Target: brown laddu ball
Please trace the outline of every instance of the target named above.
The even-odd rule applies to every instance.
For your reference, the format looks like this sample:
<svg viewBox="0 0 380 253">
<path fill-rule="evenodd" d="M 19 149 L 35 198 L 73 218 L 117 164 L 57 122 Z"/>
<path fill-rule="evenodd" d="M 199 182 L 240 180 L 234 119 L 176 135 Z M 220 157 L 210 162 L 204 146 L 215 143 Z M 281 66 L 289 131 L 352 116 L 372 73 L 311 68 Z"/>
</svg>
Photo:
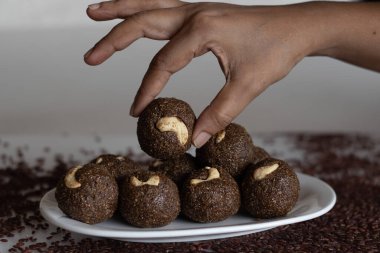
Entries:
<svg viewBox="0 0 380 253">
<path fill-rule="evenodd" d="M 193 171 L 185 181 L 182 187 L 181 192 L 182 213 L 188 218 L 194 221 L 204 223 L 222 221 L 235 214 L 236 214 L 240 206 L 240 194 L 238 186 L 236 182 L 225 169 L 207 167 L 199 170 Z"/>
<path fill-rule="evenodd" d="M 162 174 L 146 171 L 142 171 L 132 175 L 124 180 L 120 193 L 119 211 L 120 211 L 122 217 L 131 225 L 144 228 L 165 226 L 174 220 L 178 215 L 180 211 L 180 201 L 178 189 L 174 182 L 166 176 Z"/>
<path fill-rule="evenodd" d="M 159 98 L 152 101 L 144 110 L 139 117 L 137 125 L 137 136 L 141 149 L 149 155 L 158 159 L 169 159 L 181 156 L 190 148 L 193 129 L 196 117 L 190 106 L 184 101 L 173 98 Z"/>
<path fill-rule="evenodd" d="M 138 164 L 132 160 L 127 157 L 119 155 L 107 154 L 103 154 L 89 162 L 92 164 L 96 164 L 101 165 L 107 170 L 108 170 L 111 175 L 115 177 L 117 181 L 119 181 L 123 179 L 128 175 L 138 171 L 142 170 L 142 167 Z"/>
<path fill-rule="evenodd" d="M 256 218 L 272 218 L 284 216 L 294 207 L 298 199 L 300 188 L 299 181 L 295 172 L 291 169 L 287 163 L 281 160 L 269 158 L 249 167 L 241 186 L 242 196 L 242 206 L 249 214 Z"/>
<path fill-rule="evenodd" d="M 200 148 L 196 150 L 196 157 L 202 166 L 219 167 L 226 169 L 234 178 L 238 179 L 247 167 L 254 159 L 254 146 L 251 137 L 245 129 L 246 128 L 234 123 L 232 123 L 223 130 L 212 136 L 206 144 Z"/>
<path fill-rule="evenodd" d="M 56 188 L 55 196 L 59 207 L 64 213 L 74 219 L 90 224 L 98 223 L 106 220 L 112 217 L 117 208 L 118 200 L 118 186 L 114 177 L 101 165 L 92 164 L 88 164 L 83 166 L 78 166 L 71 168 L 59 182 Z"/>
<path fill-rule="evenodd" d="M 254 149 L 253 163 L 257 163 L 267 158 L 271 158 L 270 154 L 263 148 L 256 145 L 254 145 Z"/>
<path fill-rule="evenodd" d="M 174 181 L 177 185 L 181 185 L 185 178 L 194 170 L 198 169 L 198 164 L 197 166 L 196 159 L 190 154 L 186 153 L 186 154 L 180 156 L 176 158 L 165 160 L 155 160 L 149 167 L 149 171 L 159 172 L 164 174 Z"/>
</svg>

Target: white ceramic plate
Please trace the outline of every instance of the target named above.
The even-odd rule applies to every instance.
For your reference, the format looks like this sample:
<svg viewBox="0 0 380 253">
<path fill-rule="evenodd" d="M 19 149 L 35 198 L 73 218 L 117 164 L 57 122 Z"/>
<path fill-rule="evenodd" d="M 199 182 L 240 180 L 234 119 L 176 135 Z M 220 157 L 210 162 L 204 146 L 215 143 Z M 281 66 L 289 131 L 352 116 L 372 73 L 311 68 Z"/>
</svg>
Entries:
<svg viewBox="0 0 380 253">
<path fill-rule="evenodd" d="M 47 221 L 55 225 L 70 231 L 91 236 L 111 238 L 120 240 L 140 242 L 170 242 L 193 241 L 232 237 L 263 231 L 279 226 L 296 223 L 312 219 L 320 216 L 328 212 L 334 205 L 336 201 L 336 195 L 333 189 L 326 183 L 314 177 L 298 173 L 301 188 L 300 197 L 296 205 L 293 209 L 287 216 L 279 218 L 262 220 L 239 214 L 233 216 L 222 222 L 203 224 L 195 223 L 179 218 L 178 218 L 170 224 L 164 227 L 151 229 L 143 229 L 130 226 L 124 222 L 119 218 L 115 217 L 107 221 L 93 225 L 89 225 L 70 218 L 63 213 L 58 207 L 55 197 L 55 188 L 44 195 L 40 203 L 40 209 L 43 216 Z"/>
</svg>

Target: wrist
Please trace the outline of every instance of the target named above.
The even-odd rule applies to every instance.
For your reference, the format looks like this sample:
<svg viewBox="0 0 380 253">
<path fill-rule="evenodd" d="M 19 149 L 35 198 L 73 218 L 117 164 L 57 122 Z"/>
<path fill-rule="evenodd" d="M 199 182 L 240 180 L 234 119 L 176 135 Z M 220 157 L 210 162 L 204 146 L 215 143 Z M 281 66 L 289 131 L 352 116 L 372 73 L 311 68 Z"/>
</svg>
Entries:
<svg viewBox="0 0 380 253">
<path fill-rule="evenodd" d="M 342 38 L 344 38 L 345 22 L 347 22 L 344 12 L 340 11 L 341 7 L 345 3 L 323 2 L 309 2 L 307 3 L 299 4 L 299 9 L 297 10 L 300 16 L 299 23 L 300 37 L 305 42 L 304 49 L 304 56 L 331 56 L 335 54 L 341 43 Z"/>
<path fill-rule="evenodd" d="M 348 3 L 326 2 L 310 2 L 305 4 L 307 11 L 305 11 L 312 21 L 312 34 L 310 34 L 310 45 L 307 55 L 314 56 L 328 56 L 334 58 L 346 60 L 345 58 L 355 57 L 354 48 L 358 49 L 363 48 L 366 43 L 370 43 L 374 39 L 379 23 L 376 18 L 379 13 L 380 7 L 379 3 Z"/>
<path fill-rule="evenodd" d="M 342 21 L 339 20 L 342 15 L 339 7 L 343 3 L 325 2 L 309 2 L 289 5 L 267 7 L 260 7 L 252 6 L 252 11 L 251 16 L 255 22 L 255 16 L 262 14 L 274 24 L 272 29 L 279 40 L 286 44 L 288 52 L 296 52 L 298 60 L 307 56 L 326 55 L 332 54 L 338 46 L 342 37 Z"/>
</svg>

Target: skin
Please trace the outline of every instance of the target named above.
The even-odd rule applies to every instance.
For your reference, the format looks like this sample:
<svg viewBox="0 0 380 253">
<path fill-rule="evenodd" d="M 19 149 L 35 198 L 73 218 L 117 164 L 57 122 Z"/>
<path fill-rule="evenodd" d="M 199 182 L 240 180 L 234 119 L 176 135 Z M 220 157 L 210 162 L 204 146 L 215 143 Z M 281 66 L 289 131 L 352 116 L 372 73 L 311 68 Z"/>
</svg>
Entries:
<svg viewBox="0 0 380 253">
<path fill-rule="evenodd" d="M 193 144 L 197 147 L 202 146 L 212 135 L 225 128 L 256 97 L 272 84 L 285 77 L 294 66 L 306 56 L 326 56 L 337 59 L 365 68 L 380 72 L 380 3 L 350 3 L 316 2 L 271 7 L 245 6 L 217 3 L 189 3 L 173 0 L 115 0 L 92 5 L 87 10 L 88 16 L 97 21 L 109 20 L 118 18 L 125 19 L 116 26 L 90 50 L 84 56 L 85 62 L 90 65 L 98 65 L 108 59 L 113 53 L 124 49 L 138 39 L 143 37 L 158 40 L 168 40 L 168 42 L 154 57 L 144 77 L 131 108 L 131 115 L 137 117 L 150 102 L 157 96 L 167 83 L 171 75 L 182 69 L 194 58 L 211 51 L 215 55 L 226 78 L 226 84 L 200 115 L 193 130 Z"/>
</svg>

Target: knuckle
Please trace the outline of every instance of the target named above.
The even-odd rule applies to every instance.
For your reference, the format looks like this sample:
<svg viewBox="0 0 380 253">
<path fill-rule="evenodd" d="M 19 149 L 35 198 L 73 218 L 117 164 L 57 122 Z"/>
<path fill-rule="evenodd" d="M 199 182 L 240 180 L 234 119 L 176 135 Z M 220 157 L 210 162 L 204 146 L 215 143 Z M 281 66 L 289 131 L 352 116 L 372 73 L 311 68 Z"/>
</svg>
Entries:
<svg viewBox="0 0 380 253">
<path fill-rule="evenodd" d="M 243 89 L 245 89 L 246 90 L 249 97 L 255 97 L 267 88 L 267 83 L 265 79 L 257 79 L 255 80 L 251 80 L 251 82 L 247 82 L 243 85 Z"/>
<path fill-rule="evenodd" d="M 167 70 L 169 65 L 168 60 L 166 56 L 167 55 L 161 54 L 157 54 L 152 60 L 150 64 L 150 69 L 159 70 Z"/>
<path fill-rule="evenodd" d="M 120 51 L 123 49 L 123 45 L 122 41 L 123 30 L 122 23 L 119 23 L 111 29 L 111 30 L 108 37 L 107 39 L 112 46 L 115 51 Z"/>
<path fill-rule="evenodd" d="M 145 6 L 146 6 L 151 9 L 162 8 L 168 7 L 167 6 L 167 5 L 166 1 L 158 0 L 159 1 L 155 0 L 145 0 L 141 1 L 142 5 Z"/>
<path fill-rule="evenodd" d="M 211 18 L 212 18 L 209 14 L 209 13 L 204 11 L 200 11 L 195 14 L 194 15 L 192 19 L 193 22 L 201 25 L 210 23 Z"/>
<path fill-rule="evenodd" d="M 214 28 L 218 23 L 217 18 L 209 13 L 204 11 L 200 11 L 200 12 L 195 13 L 192 17 L 190 21 L 190 30 L 199 34 L 202 36 L 205 36 L 209 34 Z"/>
<path fill-rule="evenodd" d="M 115 41 L 113 45 L 113 47 L 115 51 L 119 51 L 123 50 L 123 46 L 117 41 Z"/>
<path fill-rule="evenodd" d="M 256 77 L 246 77 L 248 78 L 244 79 L 241 81 L 241 85 L 243 90 L 248 91 L 249 94 L 256 94 L 258 91 L 263 90 L 266 85 L 265 79 L 259 76 L 254 76 Z"/>
<path fill-rule="evenodd" d="M 136 24 L 137 25 L 143 25 L 143 23 L 144 15 L 148 12 L 145 10 L 143 10 L 139 12 L 133 14 L 129 17 L 128 18 L 129 21 Z"/>
<path fill-rule="evenodd" d="M 215 127 L 217 128 L 216 131 L 222 130 L 223 129 L 232 122 L 233 118 L 232 116 L 226 113 L 219 110 L 215 110 L 211 108 L 210 108 L 211 110 L 211 114 L 210 112 L 211 119 Z"/>
<path fill-rule="evenodd" d="M 261 75 L 257 72 L 248 71 L 242 73 L 233 79 L 232 82 L 238 85 L 239 86 L 239 90 L 242 94 L 246 94 L 252 97 L 254 97 L 258 94 L 260 93 L 267 88 L 269 84 L 266 75 Z"/>
<path fill-rule="evenodd" d="M 152 93 L 152 91 L 149 86 L 141 86 L 137 93 L 139 97 L 141 97 L 148 98 L 153 100 L 156 96 L 156 95 Z"/>
</svg>

